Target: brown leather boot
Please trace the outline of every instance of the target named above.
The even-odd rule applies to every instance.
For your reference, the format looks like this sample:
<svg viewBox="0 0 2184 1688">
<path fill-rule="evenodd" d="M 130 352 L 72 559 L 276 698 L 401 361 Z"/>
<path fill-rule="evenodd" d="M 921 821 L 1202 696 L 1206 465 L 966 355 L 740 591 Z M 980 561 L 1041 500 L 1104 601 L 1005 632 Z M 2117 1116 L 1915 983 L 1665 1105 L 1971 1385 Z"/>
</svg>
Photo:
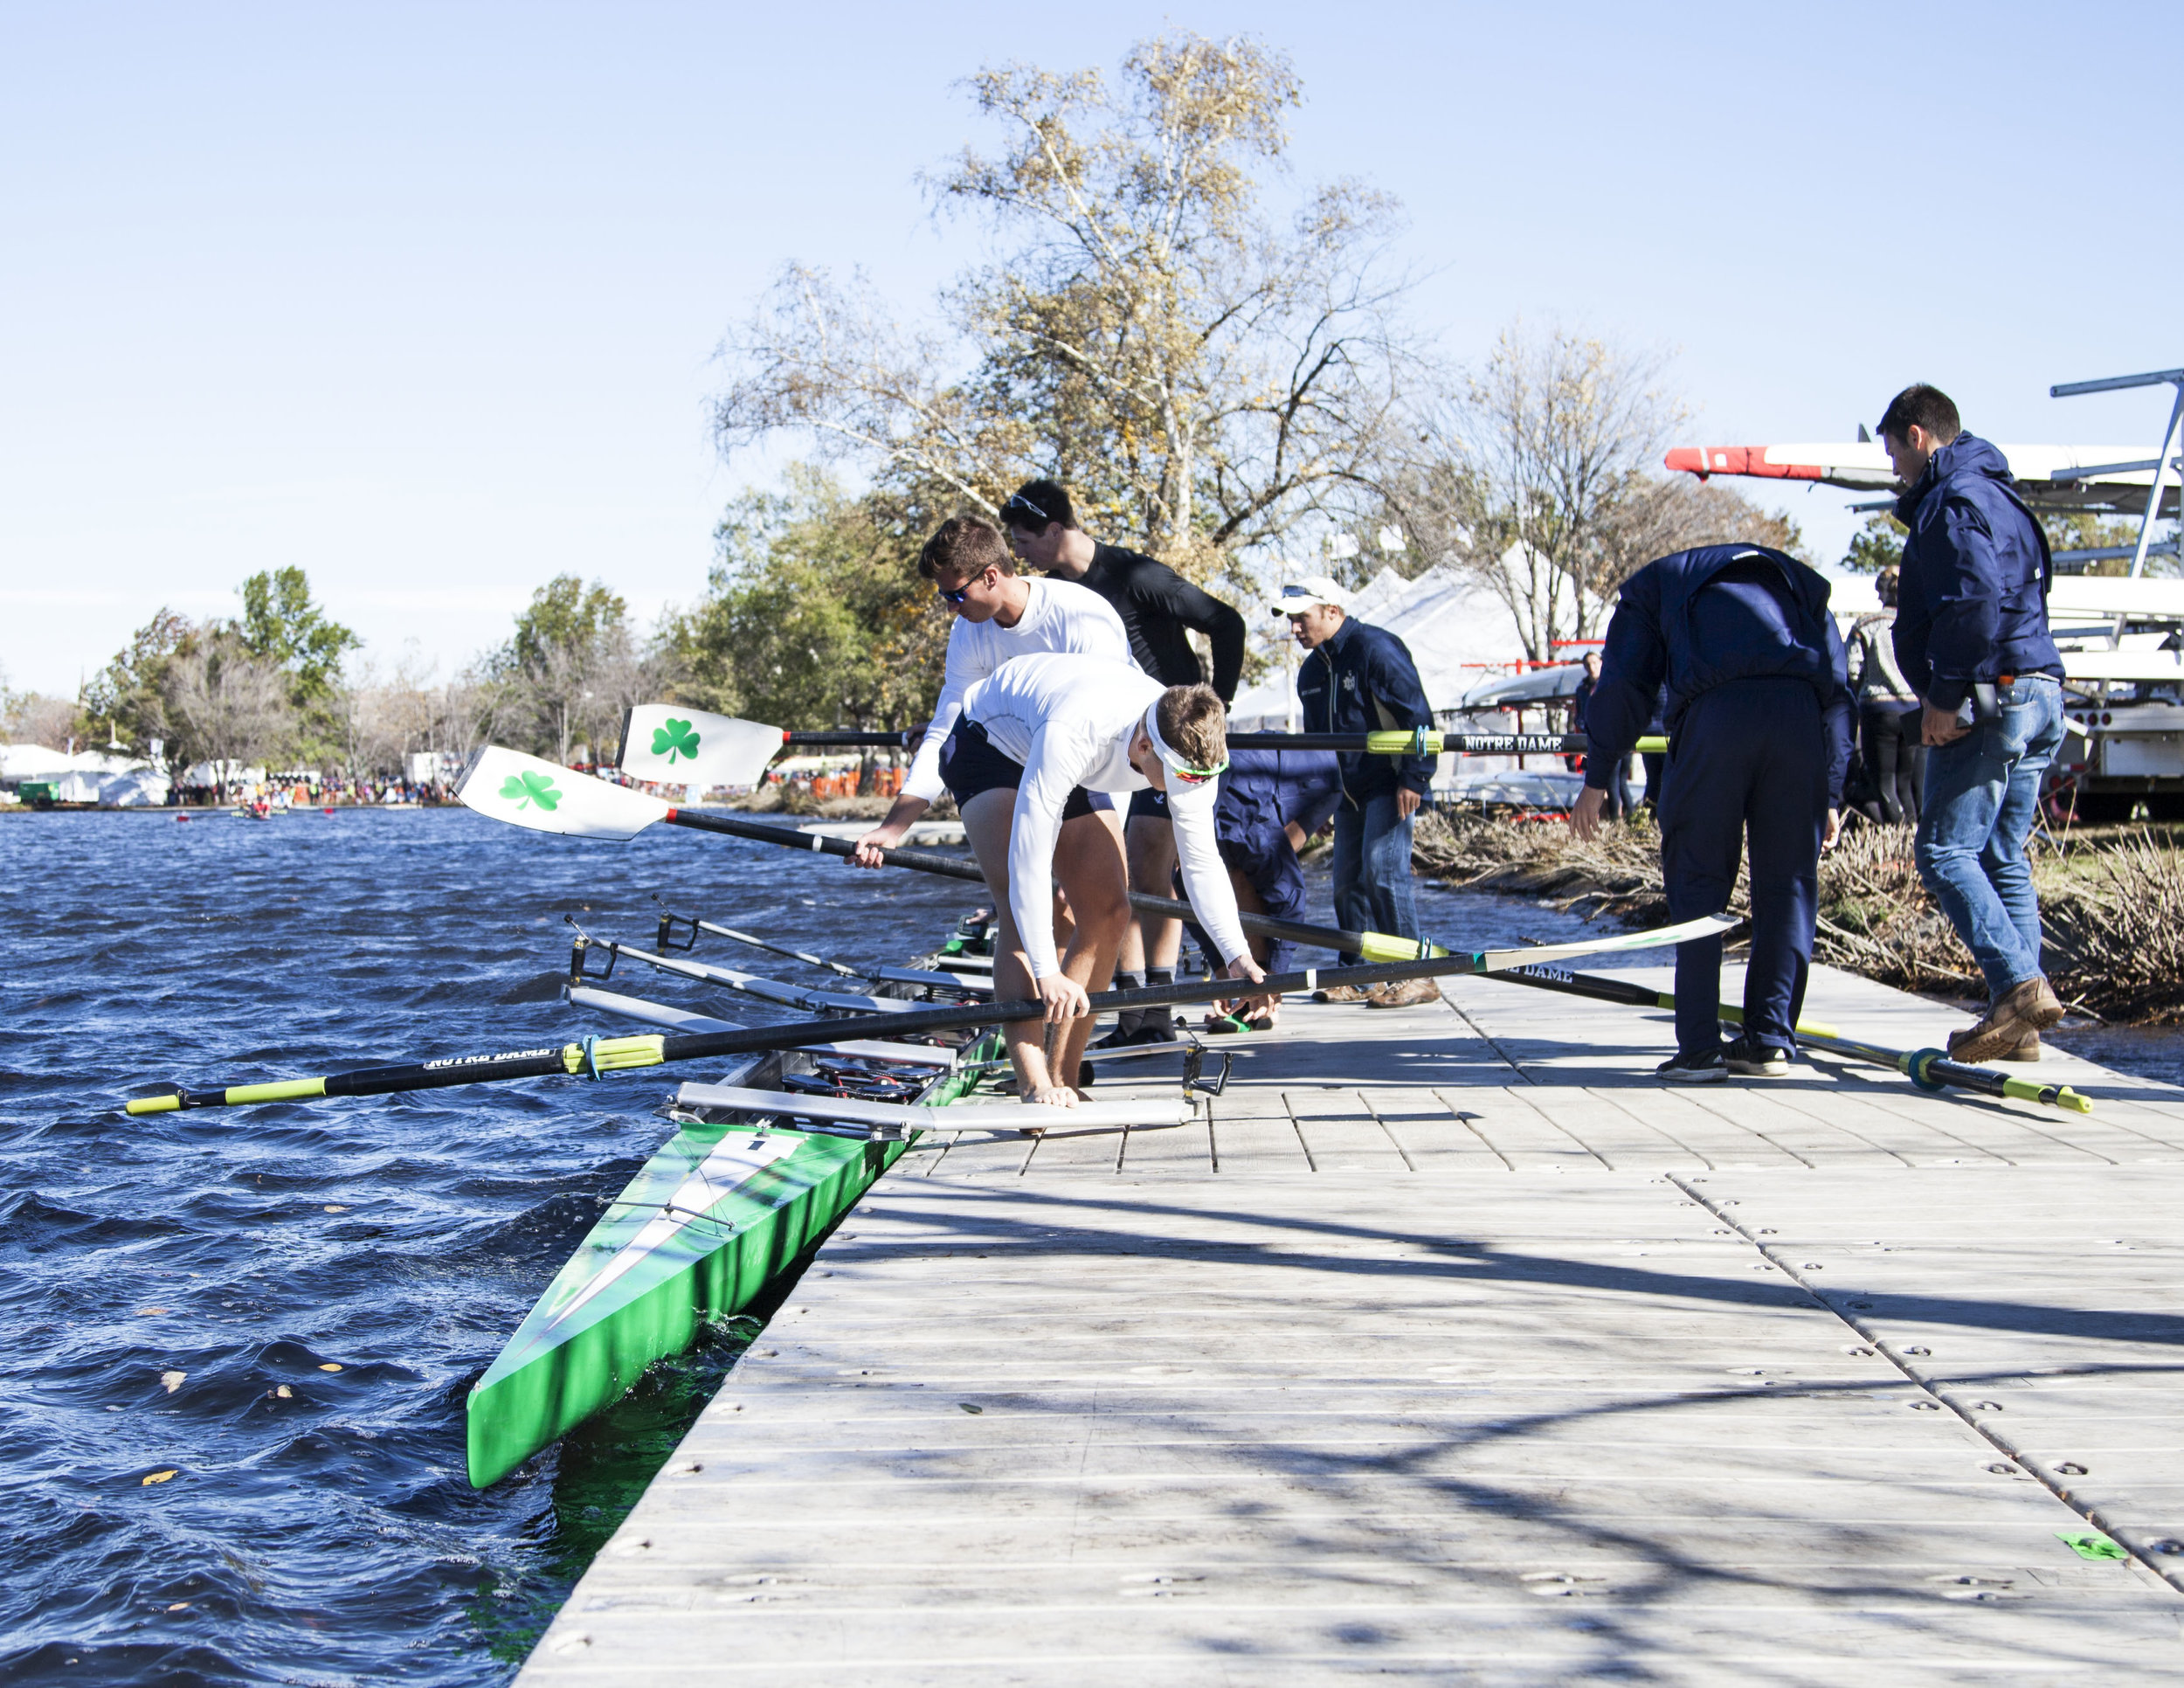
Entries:
<svg viewBox="0 0 2184 1688">
<path fill-rule="evenodd" d="M 1427 977 L 1377 986 L 1367 995 L 1366 1005 L 1369 1008 L 1388 1009 L 1403 1007 L 1440 1000 L 1441 992 L 1435 980 Z"/>
<path fill-rule="evenodd" d="M 2028 1032 L 2016 1045 L 2001 1052 L 1995 1059 L 2022 1062 L 2037 1062 L 2042 1057 L 2042 1044 L 2038 1032 Z"/>
<path fill-rule="evenodd" d="M 1343 985 L 1317 989 L 1312 994 L 1313 1001 L 1324 1003 L 1354 1003 L 1367 1000 L 1368 991 L 1357 986 Z"/>
<path fill-rule="evenodd" d="M 2063 1019 L 2064 1008 L 2043 976 L 2035 976 L 2012 987 L 1973 1027 L 1948 1036 L 1948 1057 L 1963 1064 L 1980 1065 L 2001 1057 L 2004 1051 L 2015 1048 L 2029 1033 L 2035 1034 Z"/>
</svg>

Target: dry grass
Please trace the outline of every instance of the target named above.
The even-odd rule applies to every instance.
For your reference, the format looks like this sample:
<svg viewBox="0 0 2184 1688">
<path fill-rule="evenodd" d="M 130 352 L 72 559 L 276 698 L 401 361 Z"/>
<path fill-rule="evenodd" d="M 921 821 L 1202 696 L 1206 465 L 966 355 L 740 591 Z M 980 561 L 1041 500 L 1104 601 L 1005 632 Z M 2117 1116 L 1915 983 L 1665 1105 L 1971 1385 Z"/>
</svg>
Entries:
<svg viewBox="0 0 2184 1688">
<path fill-rule="evenodd" d="M 2041 835 L 2035 857 L 2051 979 L 2065 999 L 2104 1019 L 2140 1023 L 2184 1020 L 2184 865 L 2172 840 L 2144 827 L 2075 832 L 2062 844 Z M 1418 871 L 1455 886 L 1552 897 L 1565 910 L 1648 923 L 1666 919 L 1656 834 L 1645 815 L 1581 843 L 1560 822 L 1516 824 L 1471 814 L 1449 817 L 1421 815 L 1413 856 Z M 1985 993 L 1975 964 L 1918 878 L 1911 856 L 1911 828 L 1860 825 L 1821 862 L 1817 958 L 1898 987 L 1975 999 Z M 1740 879 L 1731 911 L 1746 912 L 1745 882 Z"/>
</svg>

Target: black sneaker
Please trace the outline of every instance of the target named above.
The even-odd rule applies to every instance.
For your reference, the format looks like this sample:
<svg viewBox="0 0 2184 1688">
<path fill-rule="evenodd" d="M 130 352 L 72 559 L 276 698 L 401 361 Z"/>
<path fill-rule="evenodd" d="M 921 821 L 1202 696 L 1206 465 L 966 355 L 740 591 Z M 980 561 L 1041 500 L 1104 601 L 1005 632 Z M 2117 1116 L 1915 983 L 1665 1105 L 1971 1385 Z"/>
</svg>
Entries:
<svg viewBox="0 0 2184 1688">
<path fill-rule="evenodd" d="M 1703 1084 L 1725 1082 L 1729 1070 L 1721 1050 L 1716 1049 L 1696 1055 L 1686 1055 L 1681 1053 L 1655 1067 L 1655 1076 L 1663 1082 L 1673 1084 Z"/>
<path fill-rule="evenodd" d="M 1163 1006 L 1147 1010 L 1131 1041 L 1136 1044 L 1180 1041 L 1177 1023 L 1167 1007 Z"/>
<path fill-rule="evenodd" d="M 1793 1054 L 1787 1047 L 1755 1039 L 1747 1034 L 1739 1036 L 1730 1043 L 1723 1056 L 1727 1073 L 1743 1076 L 1778 1077 L 1787 1076 Z"/>
<path fill-rule="evenodd" d="M 1138 1041 L 1139 1016 L 1137 1011 L 1124 1011 L 1118 1017 L 1118 1023 L 1110 1031 L 1094 1041 L 1090 1047 L 1097 1048 L 1114 1048 L 1131 1046 Z"/>
</svg>

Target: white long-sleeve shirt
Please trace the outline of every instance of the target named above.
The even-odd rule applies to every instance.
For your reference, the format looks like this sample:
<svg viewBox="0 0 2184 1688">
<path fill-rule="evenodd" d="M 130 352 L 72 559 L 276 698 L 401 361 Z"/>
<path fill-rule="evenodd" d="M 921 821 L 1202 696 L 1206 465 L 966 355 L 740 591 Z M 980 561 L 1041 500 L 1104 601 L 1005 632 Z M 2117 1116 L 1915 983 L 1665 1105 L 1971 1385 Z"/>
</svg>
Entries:
<svg viewBox="0 0 2184 1688">
<path fill-rule="evenodd" d="M 1129 763 L 1128 746 L 1147 709 L 1166 688 L 1134 666 L 1098 656 L 1056 654 L 1019 656 L 966 690 L 962 713 L 984 729 L 993 747 L 1024 766 L 1013 818 L 1009 854 L 1010 905 L 1034 979 L 1047 978 L 1061 971 L 1053 933 L 1050 882 L 1062 810 L 1073 787 L 1118 794 L 1148 788 L 1151 783 Z M 1202 927 L 1227 961 L 1247 951 L 1232 885 L 1213 830 L 1219 781 L 1190 784 L 1171 779 L 1167 804 L 1186 895 Z"/>
<path fill-rule="evenodd" d="M 1134 663 L 1126 628 L 1107 599 L 1075 583 L 1033 578 L 1026 579 L 1030 596 L 1025 612 L 1013 627 L 1002 627 L 996 619 L 977 622 L 957 616 L 950 636 L 943 682 L 933 716 L 901 786 L 902 793 L 935 801 L 945 789 L 939 766 L 942 746 L 958 716 L 966 689 L 1014 659 L 1030 654 L 1067 652 Z"/>
</svg>

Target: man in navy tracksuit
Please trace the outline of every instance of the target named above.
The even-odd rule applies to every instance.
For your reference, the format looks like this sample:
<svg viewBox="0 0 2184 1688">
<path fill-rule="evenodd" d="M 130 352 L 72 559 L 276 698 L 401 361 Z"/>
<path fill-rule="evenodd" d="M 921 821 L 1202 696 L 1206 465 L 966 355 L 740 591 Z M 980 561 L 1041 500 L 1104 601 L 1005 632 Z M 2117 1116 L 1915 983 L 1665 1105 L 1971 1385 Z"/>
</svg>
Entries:
<svg viewBox="0 0 2184 1688">
<path fill-rule="evenodd" d="M 1814 571 L 1779 551 L 1749 545 L 1717 545 L 1679 552 L 1651 563 L 1626 581 L 1607 634 L 1602 679 L 1590 703 L 1587 785 L 1572 819 L 1579 837 L 1589 837 L 1600 820 L 1607 778 L 1645 730 L 1665 681 L 1670 743 L 1658 812 L 1669 918 L 1681 922 L 1727 908 L 1748 832 L 1752 934 L 1745 993 L 1743 1034 L 1724 1050 L 1719 1032 L 1719 937 L 1678 945 L 1676 980 L 1677 1054 L 1656 1070 L 1669 1083 L 1717 1083 L 1731 1074 L 1773 1076 L 1787 1073 L 1813 948 L 1820 852 L 1835 837 L 1851 738 L 1844 648 L 1828 608 L 1829 584 Z"/>
<path fill-rule="evenodd" d="M 1296 852 L 1331 816 L 1342 799 L 1341 776 L 1335 752 L 1291 750 L 1232 750 L 1220 782 L 1214 815 L 1216 844 L 1236 886 L 1240 910 L 1302 924 L 1308 913 L 1306 884 Z M 1288 972 L 1294 962 L 1294 946 L 1286 940 L 1254 937 L 1249 940 L 1254 958 L 1268 972 Z M 1249 1021 L 1254 1029 L 1274 1024 L 1274 1004 Z M 1194 924 L 1192 935 L 1209 954 L 1212 945 Z"/>
<path fill-rule="evenodd" d="M 1307 653 L 1296 679 L 1304 732 L 1354 733 L 1433 727 L 1432 711 L 1407 647 L 1394 633 L 1348 618 L 1339 588 L 1324 576 L 1286 585 L 1268 607 L 1290 619 L 1293 634 Z M 1339 753 L 1342 800 L 1334 813 L 1333 896 L 1339 924 L 1346 930 L 1418 937 L 1411 868 L 1413 818 L 1429 789 L 1434 758 L 1372 756 L 1361 751 Z M 1428 979 L 1361 992 L 1345 986 L 1326 993 L 1330 999 L 1363 1000 L 1374 1007 L 1396 1007 L 1438 998 L 1438 987 Z M 1361 958 L 1344 954 L 1345 965 Z"/>
<path fill-rule="evenodd" d="M 1899 668 L 1923 700 L 1922 741 L 1930 749 L 1915 852 L 1922 879 L 1979 963 L 1991 999 L 1986 1015 L 1947 1040 L 1951 1057 L 1968 1063 L 2039 1057 L 2039 1032 L 2063 1017 L 2063 1005 L 2043 975 L 2039 907 L 2024 849 L 2035 820 L 2041 784 L 2063 736 L 2060 657 L 2049 632 L 2046 601 L 2053 568 L 2045 534 L 2016 495 L 2007 461 L 1990 444 L 1961 431 L 1956 405 L 1932 386 L 1913 385 L 1892 399 L 1878 432 L 1905 488 L 1896 514 L 1910 530 L 1904 543 L 1893 640 Z"/>
</svg>

